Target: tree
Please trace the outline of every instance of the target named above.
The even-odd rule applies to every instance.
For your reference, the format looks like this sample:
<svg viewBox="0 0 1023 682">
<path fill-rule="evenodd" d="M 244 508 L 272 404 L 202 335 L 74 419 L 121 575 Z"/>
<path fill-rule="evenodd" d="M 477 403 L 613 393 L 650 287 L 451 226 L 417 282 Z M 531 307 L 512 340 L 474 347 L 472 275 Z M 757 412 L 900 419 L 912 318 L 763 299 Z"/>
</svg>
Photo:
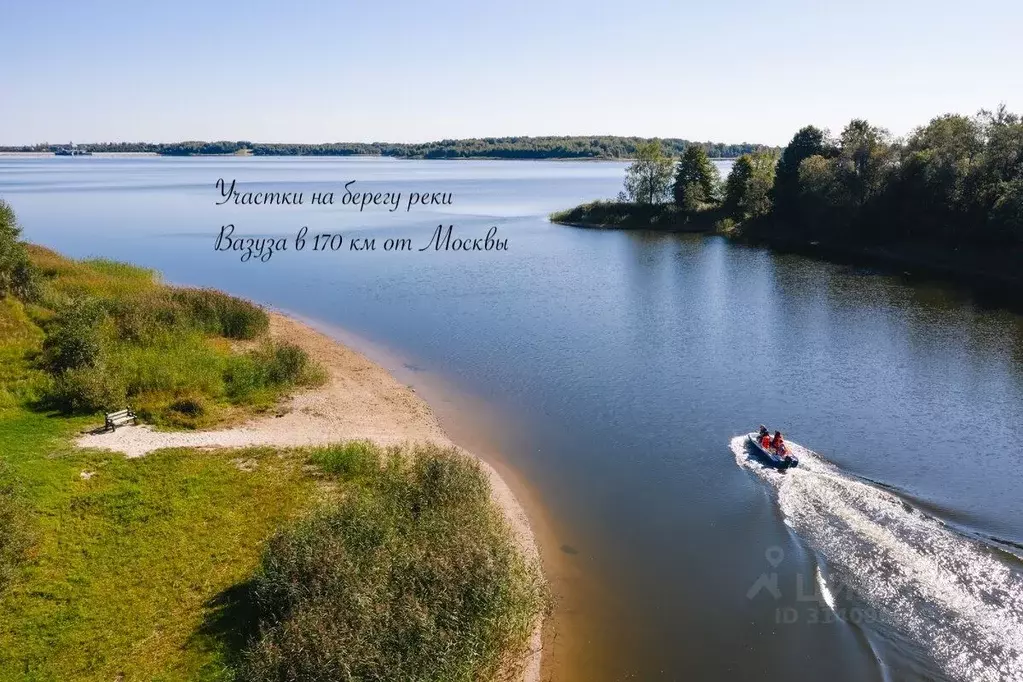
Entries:
<svg viewBox="0 0 1023 682">
<path fill-rule="evenodd" d="M 736 220 L 741 221 L 764 216 L 771 212 L 772 204 L 770 195 L 775 179 L 776 156 L 765 151 L 741 156 L 735 163 L 726 181 L 724 202 L 729 215 Z"/>
<path fill-rule="evenodd" d="M 798 131 L 783 151 L 775 172 L 775 179 L 771 197 L 776 213 L 785 218 L 793 217 L 798 211 L 798 204 L 800 192 L 799 181 L 799 168 L 804 160 L 813 156 L 830 157 L 834 155 L 834 146 L 829 139 L 826 132 L 813 126 L 806 126 Z"/>
<path fill-rule="evenodd" d="M 820 155 L 813 155 L 803 160 L 800 164 L 797 179 L 797 186 L 800 192 L 796 202 L 800 223 L 805 226 L 808 236 L 833 236 L 843 232 L 850 220 L 851 212 L 845 209 L 849 202 L 844 187 L 837 177 L 835 164 L 833 160 Z"/>
<path fill-rule="evenodd" d="M 636 159 L 626 170 L 625 189 L 632 202 L 647 204 L 661 203 L 666 199 L 672 176 L 672 161 L 664 152 L 657 140 L 637 145 Z"/>
<path fill-rule="evenodd" d="M 903 144 L 892 140 L 888 132 L 861 119 L 851 121 L 833 142 L 819 128 L 805 127 L 793 137 L 777 166 L 772 193 L 772 220 L 748 224 L 750 231 L 765 229 L 807 241 L 824 240 L 851 245 L 890 245 L 902 250 L 926 245 L 930 249 L 950 251 L 961 249 L 1001 256 L 1000 251 L 1023 256 L 1023 120 L 1002 106 L 993 112 L 981 111 L 976 116 L 942 115 L 914 131 Z M 751 158 L 737 160 L 726 187 L 726 205 L 731 215 L 741 220 L 763 210 L 753 180 L 757 173 Z"/>
<path fill-rule="evenodd" d="M 1011 182 L 1001 183 L 996 192 L 996 198 L 988 218 L 985 233 L 986 240 L 1001 246 L 1023 245 L 1023 179 L 1018 179 Z"/>
<path fill-rule="evenodd" d="M 21 229 L 17 223 L 15 214 L 11 206 L 0 199 L 0 296 L 12 295 L 27 299 L 33 298 L 37 291 L 37 281 L 35 269 L 30 260 L 24 243 L 19 240 Z"/>
<path fill-rule="evenodd" d="M 1008 112 L 1003 104 L 995 112 L 981 111 L 978 116 L 985 142 L 985 150 L 971 180 L 970 195 L 976 197 L 979 209 L 977 216 L 988 219 L 977 226 L 978 233 L 971 235 L 972 240 L 1002 246 L 1013 244 L 1023 248 L 1023 216 L 1020 211 L 1023 200 L 1023 121 L 1019 116 Z"/>
<path fill-rule="evenodd" d="M 686 212 L 692 213 L 703 209 L 709 204 L 716 202 L 720 177 L 716 168 L 710 161 L 702 147 L 690 144 L 685 150 L 678 164 L 674 183 L 673 192 L 676 205 Z"/>
<path fill-rule="evenodd" d="M 853 119 L 841 133 L 839 152 L 836 160 L 839 178 L 845 184 L 851 198 L 858 207 L 862 207 L 868 200 L 879 194 L 888 178 L 887 173 L 894 167 L 896 159 L 896 151 L 891 144 L 888 132 L 861 119 Z"/>
<path fill-rule="evenodd" d="M 956 233 L 972 231 L 983 211 L 981 196 L 976 190 L 977 171 L 985 153 L 982 127 L 976 119 L 958 115 L 945 115 L 934 119 L 926 126 L 916 129 L 906 143 L 898 170 L 886 189 L 888 230 L 904 238 L 956 238 Z"/>
</svg>

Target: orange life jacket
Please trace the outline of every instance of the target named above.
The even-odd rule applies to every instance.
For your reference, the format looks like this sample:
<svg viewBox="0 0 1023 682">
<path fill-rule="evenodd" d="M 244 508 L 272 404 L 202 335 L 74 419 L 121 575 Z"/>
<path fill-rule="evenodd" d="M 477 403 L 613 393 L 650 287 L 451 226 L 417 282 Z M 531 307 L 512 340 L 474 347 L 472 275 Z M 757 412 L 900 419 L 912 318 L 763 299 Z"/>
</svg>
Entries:
<svg viewBox="0 0 1023 682">
<path fill-rule="evenodd" d="M 769 435 L 765 434 L 761 439 L 761 443 L 762 447 L 767 448 L 771 447 L 771 439 Z"/>
</svg>

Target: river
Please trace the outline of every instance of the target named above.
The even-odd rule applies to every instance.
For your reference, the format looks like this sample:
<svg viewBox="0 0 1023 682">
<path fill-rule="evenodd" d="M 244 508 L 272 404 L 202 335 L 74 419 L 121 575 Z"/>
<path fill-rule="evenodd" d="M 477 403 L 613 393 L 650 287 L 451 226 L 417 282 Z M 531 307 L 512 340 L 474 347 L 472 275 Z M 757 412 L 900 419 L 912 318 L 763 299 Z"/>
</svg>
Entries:
<svg viewBox="0 0 1023 682">
<path fill-rule="evenodd" d="M 389 362 L 402 379 L 421 389 L 454 436 L 500 466 L 529 508 L 558 601 L 547 639 L 547 675 L 555 680 L 828 679 L 832 682 L 890 679 L 1023 680 L 1023 451 L 1015 436 L 1023 418 L 1023 316 L 980 303 L 952 286 L 734 244 L 720 237 L 592 230 L 551 225 L 548 212 L 618 193 L 625 164 L 607 162 L 413 161 L 373 158 L 0 158 L 0 196 L 14 205 L 28 239 L 77 257 L 101 256 L 158 268 L 171 282 L 222 288 L 317 322 Z M 761 423 L 783 430 L 803 458 L 800 467 L 779 475 L 750 460 L 740 436 Z M 356 192 L 450 193 L 452 202 L 410 208 L 341 206 L 345 182 Z M 265 262 L 213 249 L 224 224 L 234 224 L 237 235 L 291 240 Z M 302 206 L 221 205 L 216 179 L 237 180 L 239 191 L 304 192 Z M 438 225 L 453 225 L 455 237 L 482 238 L 494 226 L 508 250 L 458 252 L 425 248 Z M 294 251 L 294 236 L 305 225 L 311 234 L 340 233 L 343 248 Z M 386 239 L 410 239 L 413 250 L 383 250 Z M 375 239 L 377 250 L 350 251 L 351 239 Z M 332 191 L 335 205 L 312 205 L 311 193 Z"/>
</svg>

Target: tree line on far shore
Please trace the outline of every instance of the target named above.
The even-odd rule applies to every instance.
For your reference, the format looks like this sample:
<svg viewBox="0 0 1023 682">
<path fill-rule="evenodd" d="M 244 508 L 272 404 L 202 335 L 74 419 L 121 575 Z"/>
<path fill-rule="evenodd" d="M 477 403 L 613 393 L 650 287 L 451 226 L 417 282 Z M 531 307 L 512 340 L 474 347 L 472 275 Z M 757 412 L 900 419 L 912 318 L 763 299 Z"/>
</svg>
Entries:
<svg viewBox="0 0 1023 682">
<path fill-rule="evenodd" d="M 946 252 L 965 247 L 994 251 L 1023 249 L 1023 119 L 1002 107 L 972 116 L 948 114 L 935 118 L 903 139 L 895 139 L 888 131 L 859 118 L 850 122 L 836 137 L 812 125 L 800 129 L 780 154 L 769 148 L 739 155 L 724 183 L 700 146 L 688 146 L 676 161 L 656 141 L 640 146 L 636 160 L 627 170 L 624 190 L 617 203 L 658 205 L 686 217 L 712 217 L 725 232 L 738 227 L 748 237 L 834 244 L 883 245 L 920 245 Z M 636 210 L 650 214 L 650 207 Z"/>
<path fill-rule="evenodd" d="M 189 141 L 174 143 L 119 142 L 113 143 L 92 143 L 75 145 L 78 150 L 96 153 L 153 153 L 172 156 L 231 154 L 249 154 L 257 156 L 329 156 L 374 155 L 402 158 L 445 159 L 490 158 L 519 159 L 628 159 L 636 157 L 639 149 L 651 141 L 645 138 L 610 136 L 547 136 L 543 137 L 500 137 L 469 139 L 452 139 L 423 143 L 325 143 L 321 144 L 259 143 L 248 141 Z M 696 142 L 673 138 L 657 141 L 667 154 L 678 155 L 691 146 L 699 146 L 709 157 L 728 158 L 771 148 L 764 145 L 745 143 Z M 69 145 L 44 143 L 36 145 L 0 147 L 0 151 L 15 152 L 55 152 Z"/>
</svg>

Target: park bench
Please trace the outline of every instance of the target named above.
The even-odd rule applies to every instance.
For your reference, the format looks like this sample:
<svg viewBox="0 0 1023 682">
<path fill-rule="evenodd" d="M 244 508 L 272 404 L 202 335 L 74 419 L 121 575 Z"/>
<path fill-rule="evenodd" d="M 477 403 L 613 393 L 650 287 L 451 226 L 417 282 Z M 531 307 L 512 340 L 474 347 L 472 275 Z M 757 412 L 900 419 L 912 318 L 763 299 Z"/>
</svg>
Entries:
<svg viewBox="0 0 1023 682">
<path fill-rule="evenodd" d="M 116 430 L 116 426 L 124 425 L 130 422 L 138 423 L 135 413 L 129 408 L 122 410 L 105 414 L 105 429 Z"/>
</svg>

